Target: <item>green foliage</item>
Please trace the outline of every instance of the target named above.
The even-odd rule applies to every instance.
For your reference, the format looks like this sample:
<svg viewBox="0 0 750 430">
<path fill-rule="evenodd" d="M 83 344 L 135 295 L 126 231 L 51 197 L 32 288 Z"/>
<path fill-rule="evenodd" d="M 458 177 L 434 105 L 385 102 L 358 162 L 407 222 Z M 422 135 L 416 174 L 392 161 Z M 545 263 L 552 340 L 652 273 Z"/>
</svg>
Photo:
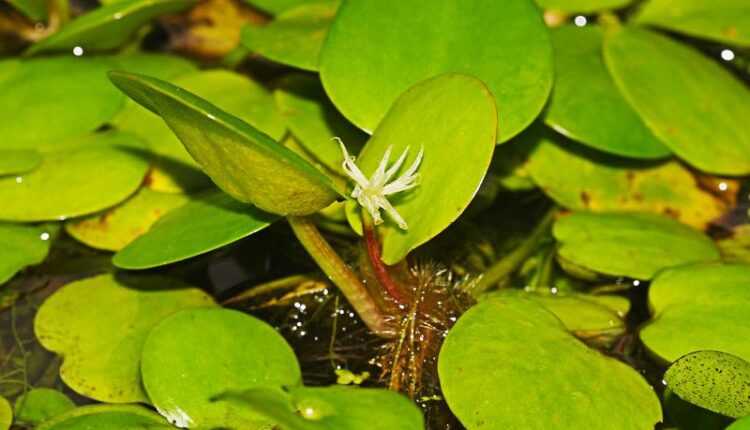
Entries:
<svg viewBox="0 0 750 430">
<path fill-rule="evenodd" d="M 23 173 L 33 170 L 40 165 L 42 160 L 40 154 L 32 150 L 0 150 L 0 176 Z"/>
<path fill-rule="evenodd" d="M 0 397 L 0 430 L 8 430 L 12 424 L 13 418 L 13 412 L 8 401 L 4 397 Z"/>
<path fill-rule="evenodd" d="M 0 284 L 4 283 L 20 270 L 28 266 L 41 263 L 49 253 L 51 233 L 55 230 L 49 226 L 27 226 L 4 223 L 0 223 L 0 256 Z"/>
<path fill-rule="evenodd" d="M 124 430 L 145 429 L 174 429 L 164 419 L 154 412 L 141 406 L 133 405 L 119 405 L 100 404 L 79 407 L 62 414 L 51 420 L 47 421 L 36 427 L 37 430 L 70 430 L 93 429 Z"/>
<path fill-rule="evenodd" d="M 37 425 L 54 418 L 76 407 L 72 400 L 59 391 L 47 388 L 37 388 L 29 391 L 23 396 L 19 397 L 15 402 L 14 413 L 16 423 L 24 424 Z"/>
</svg>

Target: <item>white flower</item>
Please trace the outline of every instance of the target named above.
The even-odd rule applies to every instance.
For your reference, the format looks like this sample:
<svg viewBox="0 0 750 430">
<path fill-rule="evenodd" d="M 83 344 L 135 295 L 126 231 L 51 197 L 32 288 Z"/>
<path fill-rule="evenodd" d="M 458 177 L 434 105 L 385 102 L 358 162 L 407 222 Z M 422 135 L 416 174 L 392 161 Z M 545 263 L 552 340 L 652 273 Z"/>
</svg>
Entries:
<svg viewBox="0 0 750 430">
<path fill-rule="evenodd" d="M 424 148 L 421 149 L 412 165 L 398 178 L 389 183 L 390 178 L 400 169 L 408 154 L 409 148 L 407 147 L 400 157 L 391 167 L 386 170 L 392 147 L 388 147 L 378 167 L 368 180 L 354 162 L 355 157 L 349 155 L 342 141 L 336 136 L 335 140 L 340 144 L 344 157 L 342 167 L 348 176 L 355 181 L 356 185 L 351 195 L 367 210 L 372 217 L 376 225 L 383 222 L 380 212 L 381 208 L 390 214 L 402 230 L 408 229 L 408 225 L 386 198 L 386 196 L 410 189 L 418 185 L 419 175 L 416 171 L 421 163 Z"/>
</svg>

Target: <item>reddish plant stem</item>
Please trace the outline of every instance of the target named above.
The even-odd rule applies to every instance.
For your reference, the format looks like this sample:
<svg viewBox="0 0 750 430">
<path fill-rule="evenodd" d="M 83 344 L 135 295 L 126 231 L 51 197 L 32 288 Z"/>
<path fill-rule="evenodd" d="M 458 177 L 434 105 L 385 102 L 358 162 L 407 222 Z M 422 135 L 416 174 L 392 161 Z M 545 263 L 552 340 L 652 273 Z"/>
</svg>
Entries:
<svg viewBox="0 0 750 430">
<path fill-rule="evenodd" d="M 388 295 L 395 301 L 397 305 L 403 305 L 403 300 L 398 283 L 393 278 L 381 258 L 381 245 L 376 235 L 375 226 L 371 219 L 367 214 L 363 214 L 363 232 L 367 251 L 369 258 L 374 270 L 375 276 Z"/>
</svg>

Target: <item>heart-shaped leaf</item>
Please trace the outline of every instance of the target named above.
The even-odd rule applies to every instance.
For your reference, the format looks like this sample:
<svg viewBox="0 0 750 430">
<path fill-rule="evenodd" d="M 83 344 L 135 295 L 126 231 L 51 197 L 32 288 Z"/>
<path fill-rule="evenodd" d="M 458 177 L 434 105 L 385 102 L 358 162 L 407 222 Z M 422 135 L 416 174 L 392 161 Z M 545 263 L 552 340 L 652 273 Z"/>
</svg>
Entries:
<svg viewBox="0 0 750 430">
<path fill-rule="evenodd" d="M 194 309 L 180 312 L 164 320 L 151 331 L 143 347 L 141 368 L 145 388 L 152 402 L 162 415 L 178 427 L 197 428 L 263 428 L 269 420 L 246 407 L 213 399 L 228 391 L 239 391 L 257 388 L 300 385 L 301 381 L 300 368 L 292 349 L 275 329 L 258 319 L 236 311 L 221 309 Z"/>
<path fill-rule="evenodd" d="M 551 428 L 570 429 L 577 428 L 640 429 L 651 428 L 662 419 L 659 400 L 647 383 L 636 371 L 624 364 L 588 348 L 570 334 L 556 317 L 535 303 L 521 298 L 504 297 L 486 300 L 469 309 L 450 331 L 441 349 L 438 366 L 442 390 L 448 405 L 467 429 L 536 429 Z"/>
<path fill-rule="evenodd" d="M 154 412 L 141 406 L 133 405 L 122 405 L 98 404 L 84 406 L 71 410 L 37 426 L 35 430 L 71 430 L 94 429 L 120 430 L 163 429 L 175 429 L 160 416 Z"/>
<path fill-rule="evenodd" d="M 552 232 L 559 242 L 558 257 L 567 261 L 598 273 L 614 276 L 624 276 L 641 279 L 651 279 L 659 270 L 684 264 L 696 262 L 716 261 L 720 259 L 718 250 L 711 240 L 700 232 L 670 218 L 651 214 L 625 213 L 608 213 L 598 214 L 582 212 L 577 212 L 556 220 Z"/>
<path fill-rule="evenodd" d="M 750 361 L 750 323 L 747 317 L 750 313 L 750 266 L 742 265 L 698 264 L 671 269 L 663 272 L 651 283 L 649 290 L 649 299 L 653 312 L 652 320 L 640 331 L 640 336 L 648 350 L 663 361 L 670 362 L 692 352 L 702 350 L 715 350 L 731 354 Z"/>
<path fill-rule="evenodd" d="M 531 0 L 476 0 L 469 4 L 461 0 L 382 0 L 378 1 L 348 1 L 343 3 L 330 29 L 321 55 L 320 72 L 325 89 L 333 102 L 346 117 L 368 133 L 375 129 L 401 94 L 423 80 L 445 73 L 463 73 L 475 76 L 485 82 L 497 100 L 499 123 L 499 141 L 506 141 L 529 125 L 543 108 L 552 86 L 552 62 L 549 38 L 538 8 Z"/>
<path fill-rule="evenodd" d="M 653 133 L 677 155 L 698 169 L 714 174 L 741 175 L 750 173 L 750 130 L 746 122 L 750 115 L 750 90 L 729 71 L 692 48 L 664 36 L 645 29 L 623 27 L 605 37 L 604 51 L 607 67 L 620 90 Z"/>
<path fill-rule="evenodd" d="M 392 148 L 393 160 L 409 147 L 409 153 L 400 171 L 394 174 L 394 179 L 415 160 L 421 147 L 425 151 L 419 170 L 419 186 L 392 197 L 392 204 L 408 225 L 408 230 L 403 230 L 390 221 L 379 230 L 383 246 L 382 259 L 387 264 L 394 264 L 403 259 L 410 251 L 438 234 L 456 220 L 469 204 L 479 188 L 491 161 L 496 139 L 497 117 L 493 97 L 481 81 L 468 75 L 448 74 L 428 80 L 413 87 L 398 99 L 355 161 L 368 179 L 376 169 L 388 148 Z M 360 217 L 352 215 L 349 221 L 355 229 L 361 226 Z M 351 210 L 358 203 L 353 201 L 348 204 Z"/>
<path fill-rule="evenodd" d="M 551 30 L 551 36 L 555 57 L 555 85 L 545 118 L 546 123 L 566 136 L 599 150 L 622 156 L 638 158 L 660 158 L 671 154 L 670 150 L 655 137 L 620 94 L 608 74 L 601 55 L 603 37 L 602 30 L 596 26 L 579 27 L 567 25 Z"/>
<path fill-rule="evenodd" d="M 44 302 L 35 318 L 34 327 L 37 338 L 44 347 L 63 356 L 64 360 L 60 372 L 62 378 L 70 388 L 82 395 L 98 400 L 113 403 L 148 402 L 148 398 L 142 388 L 138 357 L 147 334 L 163 318 L 185 308 L 214 306 L 212 298 L 200 290 L 164 277 L 115 277 L 108 274 L 71 283 L 63 287 Z"/>
<path fill-rule="evenodd" d="M 266 213 L 252 206 L 241 203 L 218 191 L 196 199 L 173 211 L 156 222 L 148 232 L 136 239 L 117 253 L 113 258 L 113 265 L 128 269 L 145 269 L 180 261 L 224 246 L 261 230 L 277 220 L 278 216 Z"/>
<path fill-rule="evenodd" d="M 23 173 L 33 170 L 41 164 L 42 158 L 36 151 L 30 150 L 0 150 L 0 176 Z"/>
<path fill-rule="evenodd" d="M 180 88 L 155 78 L 112 71 L 109 76 L 116 86 L 140 104 L 161 116 L 180 139 L 192 156 L 220 188 L 238 200 L 251 203 L 266 211 L 282 215 L 307 215 L 326 207 L 339 196 L 333 188 L 330 179 L 305 160 L 257 129 L 237 118 L 224 112 L 210 103 Z"/>
<path fill-rule="evenodd" d="M 20 270 L 27 266 L 39 264 L 45 259 L 49 251 L 50 245 L 50 229 L 46 226 L 37 227 L 14 224 L 0 223 L 0 268 L 0 285 L 8 280 Z"/>
</svg>

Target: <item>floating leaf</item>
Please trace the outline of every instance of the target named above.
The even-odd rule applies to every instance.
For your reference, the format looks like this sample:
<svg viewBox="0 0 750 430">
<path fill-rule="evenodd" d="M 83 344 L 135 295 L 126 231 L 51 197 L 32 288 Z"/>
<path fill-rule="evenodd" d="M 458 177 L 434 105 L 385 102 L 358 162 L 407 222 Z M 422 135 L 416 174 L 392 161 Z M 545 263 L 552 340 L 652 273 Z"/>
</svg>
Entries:
<svg viewBox="0 0 750 430">
<path fill-rule="evenodd" d="M 283 64 L 306 70 L 317 71 L 320 52 L 329 28 L 339 6 L 340 2 L 336 1 L 328 3 L 316 3 L 301 5 L 278 14 L 271 22 L 264 26 L 247 25 L 243 27 L 241 36 L 243 45 L 250 50 L 264 57 Z"/>
<path fill-rule="evenodd" d="M 579 27 L 568 25 L 550 30 L 555 56 L 555 85 L 545 119 L 546 123 L 557 131 L 570 138 L 602 151 L 628 157 L 641 158 L 658 158 L 670 155 L 670 150 L 655 137 L 620 94 L 609 76 L 601 56 L 603 33 L 601 29 L 595 26 Z"/>
<path fill-rule="evenodd" d="M 198 71 L 197 66 L 187 59 L 174 55 L 158 53 L 142 52 L 133 52 L 109 57 L 109 60 L 120 70 L 127 72 L 143 74 L 149 76 L 153 76 L 160 79 L 170 79 Z"/>
<path fill-rule="evenodd" d="M 239 402 L 265 416 L 283 430 L 423 430 L 424 426 L 422 414 L 415 404 L 403 395 L 388 390 L 337 386 L 308 388 L 304 387 L 291 387 L 285 395 L 276 390 L 264 389 L 250 390 L 246 392 L 224 396 L 226 400 Z"/>
<path fill-rule="evenodd" d="M 187 196 L 180 194 L 171 194 L 155 192 L 147 188 L 141 188 L 135 195 L 121 204 L 100 214 L 97 214 L 66 222 L 65 227 L 66 232 L 79 241 L 93 248 L 112 251 L 118 251 L 149 230 L 152 225 L 165 215 L 183 205 L 190 200 Z"/>
<path fill-rule="evenodd" d="M 664 376 L 664 380 L 669 388 L 682 399 L 701 407 L 730 417 L 739 418 L 750 414 L 750 363 L 736 356 L 718 351 L 696 351 L 680 358 L 669 367 Z"/>
<path fill-rule="evenodd" d="M 0 176 L 12 174 L 24 173 L 32 170 L 39 166 L 42 160 L 40 155 L 37 152 L 29 150 L 0 150 Z"/>
<path fill-rule="evenodd" d="M 68 284 L 45 301 L 37 313 L 34 327 L 37 338 L 44 347 L 63 356 L 64 361 L 60 370 L 61 377 L 70 388 L 80 394 L 97 400 L 111 403 L 148 402 L 148 398 L 142 388 L 139 361 L 140 352 L 147 334 L 163 318 L 185 308 L 213 306 L 212 298 L 202 291 L 177 281 L 162 277 L 114 277 L 110 273 Z"/>
<path fill-rule="evenodd" d="M 263 210 L 283 215 L 307 215 L 326 207 L 338 197 L 338 193 L 333 190 L 331 180 L 293 152 L 250 125 L 228 114 L 206 101 L 184 90 L 160 80 L 143 76 L 111 71 L 110 76 L 115 85 L 145 107 L 160 115 L 181 140 L 196 161 L 200 163 L 206 173 L 227 193 L 240 201 L 251 202 Z"/>
<path fill-rule="evenodd" d="M 159 415 L 141 406 L 131 405 L 120 405 L 99 404 L 80 407 L 65 413 L 36 427 L 36 430 L 68 430 L 101 429 L 114 430 L 175 429 Z"/>
<path fill-rule="evenodd" d="M 9 403 L 4 397 L 0 396 L 0 430 L 7 430 L 10 428 L 13 421 L 13 412 Z"/>
<path fill-rule="evenodd" d="M 52 150 L 44 154 L 41 166 L 32 172 L 15 177 L 0 177 L 0 219 L 14 221 L 35 221 L 58 220 L 90 214 L 115 205 L 125 200 L 138 189 L 149 166 L 149 155 L 145 153 L 143 143 L 132 135 L 115 133 L 101 133 L 80 138 L 81 143 L 75 147 Z"/>
<path fill-rule="evenodd" d="M 750 415 L 747 416 L 734 422 L 733 424 L 726 428 L 726 430 L 750 430 Z"/>
<path fill-rule="evenodd" d="M 268 421 L 248 408 L 225 402 L 215 401 L 214 397 L 229 391 L 240 391 L 256 388 L 300 385 L 301 377 L 299 365 L 291 348 L 276 330 L 262 321 L 243 313 L 225 309 L 193 309 L 180 312 L 164 320 L 151 331 L 143 347 L 141 367 L 145 389 L 154 405 L 168 420 L 179 427 L 196 428 L 262 428 Z"/>
<path fill-rule="evenodd" d="M 137 238 L 114 256 L 113 262 L 116 266 L 128 269 L 143 269 L 155 267 L 179 261 L 208 252 L 236 241 L 263 229 L 279 218 L 277 216 L 266 213 L 252 206 L 238 202 L 221 192 L 214 192 L 192 201 L 166 215 L 154 224 L 149 232 Z"/>
<path fill-rule="evenodd" d="M 30 424 L 36 426 L 76 407 L 72 400 L 59 391 L 48 388 L 37 388 L 31 390 L 16 400 L 14 410 L 15 418 L 15 422 L 19 424 Z"/>
<path fill-rule="evenodd" d="M 296 7 L 311 4 L 328 2 L 331 0 L 244 0 L 248 3 L 270 14 L 275 15 Z"/>
<path fill-rule="evenodd" d="M 638 429 L 651 428 L 662 419 L 659 400 L 646 382 L 636 371 L 624 364 L 588 348 L 570 334 L 556 317 L 533 302 L 519 298 L 504 297 L 486 300 L 469 309 L 457 322 L 446 338 L 440 353 L 438 367 L 442 389 L 448 405 L 467 429 L 508 429 L 577 428 Z"/>
<path fill-rule="evenodd" d="M 595 212 L 618 211 L 648 212 L 668 215 L 696 228 L 704 229 L 710 221 L 724 213 L 733 199 L 731 181 L 724 181 L 726 191 L 721 191 L 721 185 L 712 193 L 705 189 L 695 176 L 678 162 L 670 161 L 659 164 L 629 161 L 586 148 L 553 133 L 548 129 L 534 127 L 519 137 L 530 153 L 527 167 L 533 179 L 548 196 L 564 207 Z"/>
<path fill-rule="evenodd" d="M 623 28 L 606 36 L 604 48 L 605 60 L 611 75 L 623 94 L 654 134 L 668 146 L 675 154 L 700 170 L 715 174 L 742 175 L 750 173 L 750 130 L 746 123 L 750 115 L 750 90 L 729 71 L 692 48 L 664 36 L 645 29 Z"/>
<path fill-rule="evenodd" d="M 536 2 L 540 7 L 567 12 L 591 13 L 604 10 L 617 9 L 626 6 L 632 2 L 632 0 L 536 0 Z"/>
<path fill-rule="evenodd" d="M 390 221 L 380 229 L 380 237 L 383 243 L 382 258 L 387 265 L 401 261 L 412 249 L 426 242 L 449 226 L 466 208 L 476 193 L 489 167 L 496 141 L 497 117 L 492 96 L 482 82 L 468 75 L 448 74 L 428 80 L 413 87 L 398 99 L 358 157 L 356 163 L 368 179 L 376 169 L 388 148 L 392 146 L 393 162 L 408 146 L 410 150 L 403 166 L 409 166 L 416 158 L 420 148 L 424 148 L 424 157 L 419 168 L 420 181 L 418 186 L 392 198 L 392 205 L 410 226 L 405 232 Z M 355 215 L 349 219 L 355 229 L 362 224 Z M 359 203 L 351 201 L 348 206 L 352 208 Z M 405 167 L 393 176 L 396 178 Z"/>
<path fill-rule="evenodd" d="M 681 0 L 677 2 L 670 0 L 649 0 L 639 10 L 635 22 L 642 24 L 647 24 L 695 37 L 744 46 L 750 46 L 750 4 L 745 0 L 719 0 L 715 1 L 695 0 Z"/>
<path fill-rule="evenodd" d="M 25 267 L 41 263 L 46 257 L 49 251 L 51 234 L 48 226 L 42 226 L 36 227 L 14 224 L 0 223 L 0 268 L 0 284 L 4 283 L 19 271 Z"/>
<path fill-rule="evenodd" d="M 463 0 L 382 0 L 378 1 L 351 1 L 343 3 L 330 30 L 321 55 L 320 71 L 323 84 L 332 101 L 349 120 L 366 131 L 374 130 L 400 95 L 418 82 L 446 72 L 464 73 L 475 76 L 485 82 L 497 101 L 499 121 L 499 141 L 506 141 L 529 125 L 543 108 L 552 86 L 552 62 L 549 38 L 539 11 L 532 0 L 477 0 L 468 5 Z"/>
<path fill-rule="evenodd" d="M 190 155 L 180 141 L 160 117 L 129 100 L 126 107 L 114 122 L 119 129 L 134 133 L 149 143 L 150 149 L 159 156 L 154 169 L 150 174 L 150 187 L 158 191 L 171 192 L 189 191 L 206 187 L 210 182 L 197 163 Z M 276 108 L 272 95 L 259 84 L 239 74 L 224 70 L 212 70 L 186 74 L 174 80 L 175 84 L 204 98 L 221 109 L 234 115 L 275 139 L 283 137 L 285 129 L 282 117 Z"/>
<path fill-rule="evenodd" d="M 728 353 L 750 361 L 750 324 L 747 317 L 750 313 L 750 266 L 739 265 L 699 264 L 666 270 L 653 280 L 649 290 L 649 299 L 653 312 L 653 319 L 640 331 L 640 336 L 646 347 L 661 360 L 671 362 L 691 352 L 702 350 L 714 350 Z"/>
<path fill-rule="evenodd" d="M 663 407 L 665 415 L 673 425 L 675 430 L 725 430 L 733 420 L 730 418 L 697 406 L 683 400 L 669 389 L 669 387 L 665 387 L 663 394 Z"/>
<path fill-rule="evenodd" d="M 183 10 L 198 0 L 123 0 L 102 6 L 82 15 L 66 25 L 59 31 L 33 45 L 27 50 L 27 54 L 34 54 L 43 52 L 71 50 L 78 46 L 83 52 L 108 50 L 117 48 L 129 41 L 138 29 L 159 16 Z"/>
<path fill-rule="evenodd" d="M 327 97 L 318 79 L 305 74 L 294 74 L 286 76 L 275 93 L 275 98 L 280 111 L 287 122 L 287 127 L 309 153 L 331 170 L 340 174 L 344 174 L 341 166 L 342 156 L 340 147 L 332 138 L 338 136 L 352 153 L 358 153 L 367 139 L 367 135 L 363 133 L 346 120 L 335 108 Z"/>
<path fill-rule="evenodd" d="M 650 214 L 626 213 L 614 213 L 598 214 L 582 212 L 577 212 L 556 220 L 553 229 L 553 234 L 560 243 L 557 257 L 601 274 L 642 279 L 650 279 L 662 269 L 695 262 L 716 261 L 720 259 L 719 251 L 710 239 L 697 230 L 666 217 Z"/>
<path fill-rule="evenodd" d="M 23 61 L 4 61 L 0 68 L 0 134 L 0 149 L 30 149 L 39 144 L 79 135 L 96 129 L 116 116 L 122 107 L 124 97 L 107 81 L 105 73 L 114 67 L 110 63 L 102 59 L 77 58 L 70 56 L 45 58 Z"/>
</svg>

